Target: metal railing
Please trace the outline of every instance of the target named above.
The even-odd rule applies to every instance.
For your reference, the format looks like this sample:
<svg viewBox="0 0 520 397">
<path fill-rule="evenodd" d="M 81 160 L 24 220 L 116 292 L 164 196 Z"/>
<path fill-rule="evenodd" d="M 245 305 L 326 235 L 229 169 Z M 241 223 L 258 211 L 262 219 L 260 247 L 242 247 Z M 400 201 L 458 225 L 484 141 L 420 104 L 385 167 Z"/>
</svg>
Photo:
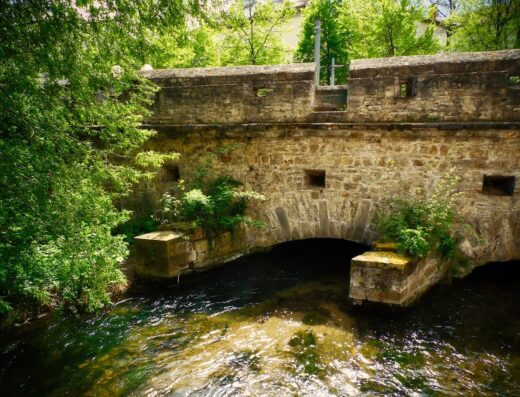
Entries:
<svg viewBox="0 0 520 397">
<path fill-rule="evenodd" d="M 316 19 L 315 24 L 315 44 L 314 51 L 315 73 L 315 86 L 318 87 L 320 86 L 320 80 L 321 58 L 320 50 L 321 42 L 321 21 L 318 19 Z M 331 64 L 330 66 L 331 70 L 330 79 L 330 86 L 335 86 L 335 72 L 336 68 L 341 68 L 347 65 L 336 65 L 334 56 L 331 60 Z"/>
</svg>

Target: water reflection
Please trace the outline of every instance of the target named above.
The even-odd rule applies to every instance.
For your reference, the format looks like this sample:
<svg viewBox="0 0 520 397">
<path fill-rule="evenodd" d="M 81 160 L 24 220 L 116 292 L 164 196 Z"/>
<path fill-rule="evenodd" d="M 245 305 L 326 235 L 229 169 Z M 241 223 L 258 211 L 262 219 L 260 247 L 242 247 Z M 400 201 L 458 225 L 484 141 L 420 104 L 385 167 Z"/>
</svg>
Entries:
<svg viewBox="0 0 520 397">
<path fill-rule="evenodd" d="M 103 314 L 82 321 L 67 319 L 55 320 L 23 337 L 4 342 L 1 353 L 0 388 L 7 395 L 162 396 L 253 396 L 462 395 L 520 395 L 520 316 L 518 279 L 520 264 L 496 265 L 478 271 L 468 279 L 433 289 L 414 309 L 402 312 L 359 309 L 349 306 L 347 299 L 348 258 L 364 249 L 338 241 L 321 240 L 297 244 L 240 261 L 221 271 L 209 274 L 202 281 L 169 288 L 140 291 Z"/>
</svg>

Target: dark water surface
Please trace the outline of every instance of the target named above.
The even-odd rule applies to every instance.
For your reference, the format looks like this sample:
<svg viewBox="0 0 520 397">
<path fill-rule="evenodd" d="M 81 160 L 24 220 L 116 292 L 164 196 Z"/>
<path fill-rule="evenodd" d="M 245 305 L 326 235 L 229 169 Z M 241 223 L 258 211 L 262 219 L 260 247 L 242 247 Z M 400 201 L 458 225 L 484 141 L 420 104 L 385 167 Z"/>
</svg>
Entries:
<svg viewBox="0 0 520 397">
<path fill-rule="evenodd" d="M 495 264 L 479 269 L 466 279 L 434 288 L 412 309 L 400 312 L 351 307 L 347 301 L 349 258 L 364 248 L 333 240 L 311 240 L 283 246 L 268 254 L 256 255 L 206 275 L 197 283 L 181 280 L 181 286 L 144 288 L 100 315 L 81 319 L 50 319 L 23 333 L 0 342 L 0 396 L 232 396 L 450 396 L 520 396 L 520 263 Z"/>
</svg>

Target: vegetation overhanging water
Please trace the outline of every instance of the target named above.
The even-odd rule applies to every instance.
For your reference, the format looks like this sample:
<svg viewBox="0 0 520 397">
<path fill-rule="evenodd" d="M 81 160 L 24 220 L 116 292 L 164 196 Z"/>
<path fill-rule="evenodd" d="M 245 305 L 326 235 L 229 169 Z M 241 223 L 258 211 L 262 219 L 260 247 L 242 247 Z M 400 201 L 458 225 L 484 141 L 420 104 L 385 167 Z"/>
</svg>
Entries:
<svg viewBox="0 0 520 397">
<path fill-rule="evenodd" d="M 167 395 L 171 396 L 284 395 L 340 396 L 359 395 L 520 395 L 520 291 L 518 287 L 519 263 L 495 264 L 476 270 L 469 278 L 433 288 L 413 309 L 399 311 L 352 307 L 347 301 L 348 259 L 365 248 L 338 240 L 313 240 L 284 245 L 268 253 L 245 258 L 207 275 L 199 282 L 181 282 L 180 286 L 152 287 L 136 291 L 104 313 L 86 318 L 52 318 L 23 333 L 0 342 L 0 389 L 3 395 L 79 396 Z"/>
</svg>

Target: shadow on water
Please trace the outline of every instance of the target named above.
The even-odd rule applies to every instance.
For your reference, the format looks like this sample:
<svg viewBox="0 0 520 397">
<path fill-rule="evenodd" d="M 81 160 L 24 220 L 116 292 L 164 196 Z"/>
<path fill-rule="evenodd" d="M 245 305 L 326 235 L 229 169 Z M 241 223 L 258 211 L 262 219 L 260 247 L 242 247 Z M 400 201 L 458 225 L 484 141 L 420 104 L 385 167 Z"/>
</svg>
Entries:
<svg viewBox="0 0 520 397">
<path fill-rule="evenodd" d="M 344 289 L 348 288 L 348 284 L 351 258 L 368 250 L 368 246 L 346 240 L 330 239 L 314 239 L 288 242 L 272 247 L 269 251 L 256 253 L 237 259 L 220 268 L 186 277 L 182 277 L 178 286 L 176 282 L 158 285 L 148 284 L 139 285 L 131 291 L 130 295 L 168 300 L 175 296 L 182 302 L 179 306 L 191 310 L 213 313 L 228 309 L 238 308 L 244 305 L 260 302 L 279 290 L 292 287 L 306 280 L 311 280 L 318 276 L 322 278 L 330 277 L 336 283 L 341 278 Z M 200 298 L 204 299 L 204 304 L 200 305 Z M 192 306 L 188 301 L 193 302 Z"/>
<path fill-rule="evenodd" d="M 472 274 L 463 279 L 454 279 L 434 287 L 413 307 L 405 310 L 389 311 L 382 307 L 370 310 L 360 310 L 356 312 L 360 326 L 380 334 L 389 333 L 395 335 L 408 332 L 412 329 L 428 329 L 430 333 L 439 332 L 439 337 L 452 337 L 461 342 L 458 348 L 462 353 L 470 350 L 485 351 L 507 351 L 520 353 L 520 329 L 514 319 L 520 319 L 520 261 L 493 263 L 475 269 Z"/>
<path fill-rule="evenodd" d="M 82 319 L 55 318 L 0 343 L 0 389 L 3 395 L 45 396 L 80 395 L 90 396 L 159 395 L 215 396 L 220 395 L 381 395 L 444 395 L 449 393 L 471 395 L 520 395 L 520 263 L 492 264 L 479 269 L 465 279 L 438 286 L 429 291 L 415 307 L 405 311 L 371 310 L 353 307 L 347 302 L 349 259 L 366 250 L 364 246 L 344 241 L 323 239 L 299 241 L 283 244 L 266 253 L 252 255 L 193 279 L 181 279 L 180 286 L 146 286 L 133 290 L 127 298 L 103 313 Z"/>
</svg>

